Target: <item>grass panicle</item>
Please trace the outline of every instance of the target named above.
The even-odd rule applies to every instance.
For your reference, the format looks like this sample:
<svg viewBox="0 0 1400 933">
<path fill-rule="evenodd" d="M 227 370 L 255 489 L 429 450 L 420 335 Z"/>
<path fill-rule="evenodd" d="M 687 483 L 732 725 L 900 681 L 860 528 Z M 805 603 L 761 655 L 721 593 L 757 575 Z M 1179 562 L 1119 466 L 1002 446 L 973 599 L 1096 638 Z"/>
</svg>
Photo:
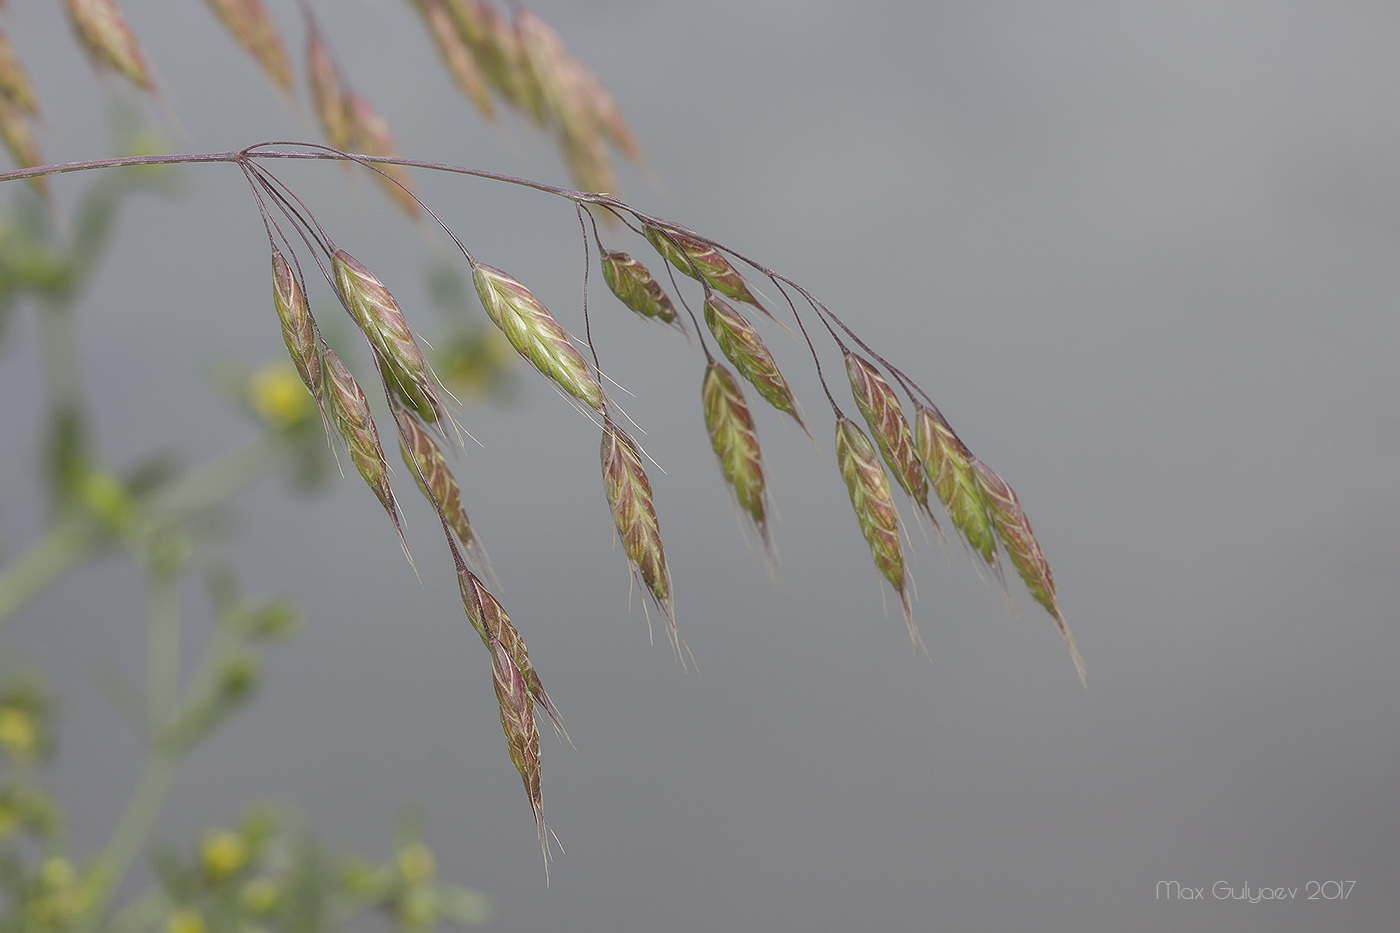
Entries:
<svg viewBox="0 0 1400 933">
<path fill-rule="evenodd" d="M 675 622 L 670 576 L 660 534 L 651 485 L 642 463 L 641 453 L 632 438 L 605 415 L 601 444 L 601 456 L 605 493 L 617 532 L 633 570 L 667 619 L 669 636 L 676 655 L 684 663 L 681 653 L 681 642 Z"/>
<path fill-rule="evenodd" d="M 89 58 L 96 66 L 115 69 L 143 91 L 154 92 L 154 87 L 145 60 L 138 43 L 128 24 L 113 0 L 65 0 L 65 6 L 73 29 Z"/>
<path fill-rule="evenodd" d="M 443 427 L 448 418 L 425 358 L 395 299 L 384 284 L 364 266 L 343 250 L 337 249 L 331 252 L 333 278 L 337 291 L 385 368 L 385 376 L 391 390 L 426 421 Z"/>
<path fill-rule="evenodd" d="M 664 229 L 654 224 L 643 222 L 643 234 L 659 254 L 685 275 L 706 283 L 726 297 L 753 305 L 773 317 L 750 291 L 744 278 L 717 247 L 692 235 L 670 228 Z"/>
<path fill-rule="evenodd" d="M 844 416 L 838 416 L 836 427 L 836 453 L 839 470 L 846 483 L 850 499 L 862 532 L 868 543 L 876 566 L 900 596 L 911 644 L 927 656 L 927 649 L 914 621 L 900 533 L 898 510 L 894 503 L 889 482 L 874 445 L 854 422 Z"/>
<path fill-rule="evenodd" d="M 522 284 L 499 269 L 477 262 L 473 267 L 473 280 L 484 309 L 519 354 L 568 394 L 602 414 L 606 408 L 603 390 L 583 357 L 570 341 L 566 333 L 542 303 Z"/>
<path fill-rule="evenodd" d="M 4 32 L 0 29 L 0 99 L 7 101 L 16 109 L 29 116 L 38 116 L 37 98 L 27 74 L 14 52 L 13 48 Z"/>
<path fill-rule="evenodd" d="M 322 346 L 325 378 L 325 393 L 333 424 L 342 438 L 357 470 L 383 506 L 398 534 L 406 555 L 408 551 L 395 498 L 389 481 L 387 465 L 366 396 L 358 383 L 338 356 L 328 347 Z"/>
<path fill-rule="evenodd" d="M 386 120 L 361 96 L 350 90 L 346 95 L 345 102 L 349 126 L 349 144 L 351 148 L 368 155 L 397 159 L 400 152 Z M 407 168 L 401 165 L 379 164 L 373 176 L 389 196 L 410 218 L 418 218 L 421 208 L 412 193 L 413 187 Z"/>
<path fill-rule="evenodd" d="M 530 661 L 528 650 L 499 601 L 495 597 L 470 570 L 463 568 L 458 572 L 460 590 L 468 618 L 488 648 L 493 640 L 497 641 L 505 648 L 525 682 L 526 687 L 532 699 L 549 717 L 560 735 L 568 738 L 557 709 L 548 696 Z"/>
<path fill-rule="evenodd" d="M 274 21 L 261 0 L 205 0 L 211 10 L 230 32 L 238 43 L 251 55 L 275 87 L 285 96 L 291 97 L 293 93 L 292 73 L 284 47 Z"/>
<path fill-rule="evenodd" d="M 845 362 L 853 396 L 890 472 L 909 497 L 928 517 L 936 530 L 939 526 L 929 504 L 929 483 L 923 464 L 916 451 L 914 439 L 898 396 L 872 364 L 851 351 L 846 351 Z"/>
<path fill-rule="evenodd" d="M 601 266 L 604 279 L 609 288 L 622 303 L 640 316 L 681 327 L 677 313 L 670 299 L 646 267 L 627 253 L 619 251 L 602 251 L 601 256 Z"/>
<path fill-rule="evenodd" d="M 811 436 L 800 414 L 796 399 L 778 368 L 775 360 L 751 322 L 721 298 L 711 293 L 707 294 L 704 304 L 705 321 L 724 354 L 737 369 L 773 407 L 788 414 Z"/>
<path fill-rule="evenodd" d="M 423 18 L 441 59 L 461 93 L 472 101 L 482 115 L 490 119 L 496 114 L 485 79 L 469 45 L 443 0 L 409 0 Z"/>
<path fill-rule="evenodd" d="M 1025 512 L 1012 488 L 981 461 L 974 457 L 971 461 L 979 483 L 985 494 L 992 520 L 1002 545 L 1033 598 L 1049 612 L 1066 643 L 1082 683 L 1087 687 L 1085 666 L 1074 639 L 1059 607 L 1052 572 L 1032 531 Z"/>
<path fill-rule="evenodd" d="M 937 497 L 944 507 L 953 524 L 973 551 L 979 555 L 1000 580 L 1002 576 L 997 553 L 996 539 L 986 495 L 972 465 L 972 455 L 936 408 L 918 405 L 915 415 L 915 442 L 918 456 Z"/>
<path fill-rule="evenodd" d="M 771 556 L 772 548 L 768 523 L 766 482 L 760 447 L 752 416 L 738 380 L 724 365 L 711 360 L 706 369 L 702 384 L 702 401 L 705 424 L 723 475 L 731 489 L 742 512 L 751 520 L 758 532 L 766 550 Z"/>
<path fill-rule="evenodd" d="M 499 708 L 501 725 L 507 741 L 511 760 L 521 777 L 530 800 L 546 865 L 549 859 L 548 832 L 543 813 L 539 733 L 531 697 L 521 672 L 505 646 L 498 639 L 492 638 L 487 640 L 492 657 L 493 680 Z"/>
<path fill-rule="evenodd" d="M 442 450 L 412 411 L 396 407 L 395 418 L 399 428 L 400 452 L 420 491 L 429 502 L 435 502 L 442 510 L 450 527 L 468 556 L 479 569 L 489 574 L 489 561 L 481 543 L 470 523 L 462 501 L 460 486 L 449 468 Z"/>
<path fill-rule="evenodd" d="M 330 146 L 344 151 L 350 147 L 351 137 L 349 104 L 344 85 L 329 48 L 316 22 L 308 13 L 306 27 L 305 59 L 313 109 Z"/>
</svg>

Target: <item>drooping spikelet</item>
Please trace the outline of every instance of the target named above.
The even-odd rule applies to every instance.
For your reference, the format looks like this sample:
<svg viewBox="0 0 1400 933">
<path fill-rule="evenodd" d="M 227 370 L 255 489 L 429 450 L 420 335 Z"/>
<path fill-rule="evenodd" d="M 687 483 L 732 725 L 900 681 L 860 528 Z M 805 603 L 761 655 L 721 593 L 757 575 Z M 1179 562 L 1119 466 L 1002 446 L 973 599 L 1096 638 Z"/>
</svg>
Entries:
<svg viewBox="0 0 1400 933">
<path fill-rule="evenodd" d="M 292 96 L 292 73 L 280 35 L 273 20 L 261 0 L 205 0 L 211 10 L 229 30 L 237 41 L 256 61 L 273 84 L 286 96 Z"/>
<path fill-rule="evenodd" d="M 500 714 L 501 725 L 508 743 L 510 757 L 525 786 L 537 824 L 537 829 L 546 863 L 548 862 L 548 830 L 543 817 L 539 736 L 532 700 L 522 674 L 504 645 L 498 639 L 488 639 L 488 645 L 492 655 L 493 678 Z"/>
<path fill-rule="evenodd" d="M 643 222 L 643 233 L 659 254 L 685 275 L 707 283 L 713 288 L 729 298 L 751 304 L 772 316 L 753 295 L 743 277 L 718 248 L 696 237 L 672 228 L 663 228 Z"/>
<path fill-rule="evenodd" d="M 349 125 L 349 144 L 351 148 L 367 155 L 394 158 L 400 157 L 396 143 L 387 123 L 364 98 L 352 91 L 346 94 L 345 101 Z M 413 186 L 407 169 L 402 165 L 378 164 L 377 168 L 385 174 L 374 173 L 375 179 L 395 203 L 411 218 L 419 216 L 420 206 L 412 194 Z"/>
<path fill-rule="evenodd" d="M 83 48 L 94 63 L 118 71 L 140 88 L 149 91 L 154 89 L 141 49 L 120 11 L 112 0 L 64 0 L 72 26 Z"/>
<path fill-rule="evenodd" d="M 1002 545 L 1033 598 L 1050 613 L 1067 645 L 1082 683 L 1087 686 L 1084 662 L 1058 605 L 1053 576 L 1017 496 L 1008 484 L 976 457 L 971 457 L 971 463 L 986 498 L 993 523 Z"/>
<path fill-rule="evenodd" d="M 4 32 L 0 30 L 0 100 L 8 101 L 15 109 L 33 117 L 38 114 L 37 100 L 27 74 L 15 54 Z"/>
<path fill-rule="evenodd" d="M 886 474 L 873 444 L 852 420 L 839 415 L 836 427 L 836 454 L 840 472 L 847 485 L 849 496 L 862 532 L 868 543 L 876 566 L 900 596 L 911 643 L 927 655 L 927 650 L 913 619 L 899 528 L 898 514 Z"/>
<path fill-rule="evenodd" d="M 532 699 L 550 718 L 560 735 L 567 737 L 557 710 L 550 700 L 530 661 L 528 650 L 501 604 L 471 571 L 464 568 L 459 572 L 459 586 L 466 611 L 470 621 L 488 647 L 494 639 L 503 646 L 519 670 Z"/>
<path fill-rule="evenodd" d="M 914 440 L 898 396 L 871 363 L 847 350 L 845 360 L 853 396 L 890 472 L 909 497 L 924 511 L 937 530 L 938 524 L 929 506 L 929 486 L 922 462 L 916 452 Z"/>
<path fill-rule="evenodd" d="M 1000 565 L 997 559 L 996 540 L 986 496 L 972 465 L 972 455 L 937 409 L 919 405 L 915 411 L 915 441 L 917 452 L 931 485 L 953 523 L 969 545 L 1001 579 Z"/>
<path fill-rule="evenodd" d="M 707 294 L 704 305 L 705 320 L 725 356 L 734 364 L 737 369 L 773 407 L 790 415 L 810 435 L 799 413 L 795 397 L 780 372 L 772 355 L 751 323 L 726 302 L 714 294 Z"/>
<path fill-rule="evenodd" d="M 425 358 L 395 300 L 387 288 L 364 266 L 343 250 L 337 249 L 331 253 L 333 277 L 337 291 L 370 343 L 385 369 L 385 376 L 391 390 L 426 421 L 441 426 L 447 417 Z"/>
<path fill-rule="evenodd" d="M 406 554 L 408 553 L 393 492 L 389 481 L 387 465 L 365 394 L 348 369 L 329 347 L 322 346 L 325 378 L 325 394 L 332 422 L 345 443 L 352 460 L 360 474 L 382 504 L 400 538 Z"/>
<path fill-rule="evenodd" d="M 675 622 L 670 581 L 649 479 L 643 467 L 639 449 L 629 435 L 605 415 L 601 445 L 601 459 L 606 498 L 627 558 L 635 573 L 667 618 L 672 645 L 679 659 L 681 644 Z"/>
<path fill-rule="evenodd" d="M 705 423 L 724 478 L 731 488 L 741 509 L 755 525 L 766 549 L 771 550 L 766 507 L 766 484 L 760 448 L 751 413 L 738 381 L 728 369 L 718 362 L 711 361 L 707 367 L 702 384 L 702 399 Z"/>
<path fill-rule="evenodd" d="M 461 92 L 472 101 L 485 117 L 494 116 L 494 107 L 489 96 L 484 78 L 470 47 L 457 25 L 443 0 L 410 0 L 422 16 L 441 58 Z"/>
<path fill-rule="evenodd" d="M 610 290 L 630 309 L 643 317 L 657 320 L 680 327 L 678 317 L 672 302 L 646 267 L 627 253 L 620 251 L 604 251 L 601 255 L 601 264 L 603 276 Z"/>
<path fill-rule="evenodd" d="M 313 18 L 307 14 L 306 64 L 313 108 L 330 145 L 344 151 L 350 147 L 350 120 L 348 99 L 328 46 Z"/>
<path fill-rule="evenodd" d="M 394 413 L 399 429 L 400 452 L 420 491 L 429 502 L 435 502 L 441 508 L 449 526 L 475 565 L 484 571 L 489 565 L 485 552 L 469 521 L 463 504 L 459 485 L 451 471 L 439 446 L 413 413 L 396 405 Z"/>
<path fill-rule="evenodd" d="M 604 412 L 604 396 L 601 386 L 593 376 L 587 363 L 570 341 L 564 330 L 540 301 L 522 284 L 500 270 L 478 262 L 473 267 L 473 280 L 484 308 L 491 319 L 501 330 L 518 353 L 567 393 L 600 413 Z"/>
</svg>

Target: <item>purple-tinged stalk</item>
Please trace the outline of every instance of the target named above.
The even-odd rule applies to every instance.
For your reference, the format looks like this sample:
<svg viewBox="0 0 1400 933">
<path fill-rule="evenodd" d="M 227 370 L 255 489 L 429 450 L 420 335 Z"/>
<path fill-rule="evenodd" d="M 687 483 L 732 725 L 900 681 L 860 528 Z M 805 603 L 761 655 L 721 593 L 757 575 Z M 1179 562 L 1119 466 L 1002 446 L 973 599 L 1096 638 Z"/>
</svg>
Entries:
<svg viewBox="0 0 1400 933">
<path fill-rule="evenodd" d="M 308 15 L 305 57 L 313 108 L 330 145 L 340 151 L 349 148 L 351 139 L 349 105 L 338 70 L 316 23 Z"/>
<path fill-rule="evenodd" d="M 324 361 L 325 393 L 332 421 L 345 443 L 352 460 L 360 474 L 382 504 L 399 536 L 406 555 L 408 551 L 399 516 L 396 502 L 389 480 L 386 462 L 366 397 L 361 387 L 335 353 L 328 347 L 322 346 L 322 356 Z"/>
<path fill-rule="evenodd" d="M 492 655 L 493 680 L 499 708 L 501 725 L 508 743 L 510 757 L 526 788 L 537 825 L 537 829 L 547 869 L 549 856 L 548 845 L 548 831 L 543 814 L 539 734 L 532 703 L 524 677 L 504 645 L 494 637 L 487 642 Z"/>
<path fill-rule="evenodd" d="M 604 279 L 610 290 L 631 310 L 643 317 L 662 321 L 683 330 L 673 304 L 647 268 L 627 253 L 619 251 L 602 251 L 601 256 L 601 266 Z"/>
<path fill-rule="evenodd" d="M 274 293 L 274 305 L 280 320 L 284 341 L 295 368 L 320 409 L 328 434 L 330 429 L 325 408 L 323 387 L 324 375 L 322 354 L 318 331 L 307 298 L 290 265 L 280 251 L 274 247 L 272 257 Z"/>
<path fill-rule="evenodd" d="M 261 0 L 206 0 L 210 9 L 232 34 L 237 42 L 251 55 L 277 89 L 289 98 L 293 92 L 292 73 L 282 41 L 273 20 Z"/>
<path fill-rule="evenodd" d="M 927 656 L 928 651 L 914 622 L 899 527 L 899 518 L 886 474 L 873 444 L 853 421 L 838 414 L 836 429 L 836 454 L 840 472 L 847 485 L 849 496 L 862 532 L 868 543 L 876 566 L 895 589 L 900 597 L 911 643 Z"/>
<path fill-rule="evenodd" d="M 682 660 L 680 639 L 675 621 L 670 578 L 663 547 L 650 483 L 642 464 L 640 452 L 632 438 L 605 415 L 601 445 L 601 456 L 605 493 L 618 535 L 632 569 L 667 618 L 669 636 L 677 658 Z"/>
<path fill-rule="evenodd" d="M 389 158 L 399 158 L 399 152 L 396 143 L 387 123 L 364 98 L 351 91 L 345 97 L 349 128 L 349 146 L 364 154 Z M 396 204 L 411 218 L 418 218 L 421 208 L 412 193 L 413 186 L 407 169 L 402 165 L 380 164 L 374 175 L 376 180 Z"/>
<path fill-rule="evenodd" d="M 601 414 L 605 411 L 604 392 L 583 357 L 569 340 L 567 334 L 541 302 L 522 284 L 499 269 L 477 262 L 473 267 L 473 280 L 484 309 L 520 355 L 567 393 Z"/>
<path fill-rule="evenodd" d="M 469 45 L 459 29 L 443 0 L 410 0 L 423 19 L 445 65 L 463 95 L 472 101 L 484 117 L 494 117 L 495 110 L 489 95 L 485 80 Z"/>
<path fill-rule="evenodd" d="M 929 484 L 921 459 L 916 453 L 914 439 L 897 395 L 872 364 L 850 351 L 846 351 L 845 361 L 853 396 L 890 472 L 909 497 L 927 516 L 937 531 L 939 526 L 929 504 Z"/>
<path fill-rule="evenodd" d="M 937 409 L 918 405 L 915 416 L 915 442 L 918 456 L 937 496 L 955 526 L 973 551 L 979 554 L 1000 580 L 1002 575 L 997 555 L 995 533 L 986 496 L 972 464 L 972 455 Z"/>
<path fill-rule="evenodd" d="M 984 492 L 994 526 L 1002 545 L 1033 598 L 1050 613 L 1067 645 L 1073 662 L 1083 684 L 1087 687 L 1085 665 L 1059 607 L 1051 570 L 1033 533 L 1025 512 L 1012 488 L 981 461 L 972 456 L 971 462 L 979 483 Z"/>
<path fill-rule="evenodd" d="M 458 573 L 460 590 L 468 618 L 488 648 L 493 640 L 499 642 L 505 649 L 519 671 L 534 702 L 548 715 L 559 734 L 567 740 L 568 736 L 557 709 L 552 703 L 530 661 L 528 650 L 501 604 L 469 569 L 463 568 Z"/>
<path fill-rule="evenodd" d="M 472 527 L 463 504 L 459 485 L 451 471 L 439 446 L 410 410 L 396 407 L 395 418 L 399 428 L 400 452 L 419 489 L 427 500 L 441 509 L 449 526 L 474 564 L 485 572 L 490 567 L 486 553 Z"/>
<path fill-rule="evenodd" d="M 751 323 L 724 300 L 713 294 L 707 294 L 704 304 L 704 312 L 706 323 L 724 354 L 737 369 L 773 407 L 788 414 L 811 436 L 802 419 L 794 396 L 780 372 L 772 355 Z"/>
<path fill-rule="evenodd" d="M 424 356 L 394 298 L 385 286 L 364 266 L 343 250 L 337 249 L 331 252 L 333 278 L 337 291 L 371 345 L 385 370 L 384 374 L 390 389 L 424 420 L 442 427 L 448 418 Z"/>
<path fill-rule="evenodd" d="M 7 101 L 18 110 L 30 116 L 38 116 L 37 99 L 26 72 L 20 63 L 4 32 L 0 30 L 0 99 Z"/>
<path fill-rule="evenodd" d="M 141 49 L 120 11 L 112 0 L 65 0 L 65 6 L 72 26 L 84 50 L 95 64 L 111 68 L 121 73 L 139 88 L 152 92 L 154 88 Z"/>
<path fill-rule="evenodd" d="M 770 555 L 772 551 L 767 515 L 766 483 L 760 448 L 752 416 L 738 381 L 728 369 L 718 362 L 711 361 L 707 367 L 702 384 L 702 399 L 704 418 L 713 449 L 719 461 L 722 473 L 733 493 L 740 508 L 753 523 Z"/>
<path fill-rule="evenodd" d="M 717 247 L 696 237 L 669 228 L 665 229 L 643 221 L 643 234 L 659 254 L 685 275 L 708 284 L 725 296 L 757 307 L 771 318 L 772 316 L 750 291 L 744 278 Z"/>
</svg>

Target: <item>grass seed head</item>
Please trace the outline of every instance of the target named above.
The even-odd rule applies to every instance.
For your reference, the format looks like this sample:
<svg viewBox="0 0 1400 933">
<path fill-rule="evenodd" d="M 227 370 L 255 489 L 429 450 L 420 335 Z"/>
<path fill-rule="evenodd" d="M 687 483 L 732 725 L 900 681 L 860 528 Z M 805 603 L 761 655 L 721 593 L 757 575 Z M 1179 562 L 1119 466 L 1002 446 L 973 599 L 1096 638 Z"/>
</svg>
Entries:
<svg viewBox="0 0 1400 933">
<path fill-rule="evenodd" d="M 396 159 L 399 155 L 396 143 L 387 123 L 365 99 L 352 91 L 345 97 L 349 126 L 350 146 L 364 154 Z M 401 165 L 381 164 L 376 167 L 385 174 L 374 173 L 374 177 L 392 200 L 411 218 L 417 218 L 421 207 L 412 195 L 413 186 L 407 168 Z"/>
<path fill-rule="evenodd" d="M 913 435 L 904 416 L 899 397 L 872 364 L 849 350 L 845 355 L 845 362 L 854 398 L 891 473 L 910 498 L 924 511 L 936 529 L 938 525 L 929 506 L 929 486 L 922 462 L 916 452 Z"/>
<path fill-rule="evenodd" d="M 491 639 L 488 644 L 492 654 L 493 679 L 499 708 L 502 728 L 508 743 L 510 757 L 525 786 L 536 821 L 542 849 L 548 862 L 547 829 L 543 818 L 539 735 L 531 699 L 522 674 L 507 650 L 499 640 Z"/>
<path fill-rule="evenodd" d="M 306 65 L 313 106 L 319 122 L 331 146 L 341 150 L 349 149 L 351 140 L 349 104 L 339 73 L 327 45 L 314 21 L 307 18 Z"/>
<path fill-rule="evenodd" d="M 261 0 L 207 0 L 209 7 L 243 47 L 257 62 L 269 79 L 284 95 L 292 96 L 292 73 L 281 38 L 277 31 L 275 22 L 266 9 Z"/>
<path fill-rule="evenodd" d="M 702 400 L 705 423 L 724 478 L 732 490 L 741 509 L 755 525 L 766 549 L 771 550 L 766 508 L 766 486 L 761 454 L 752 416 L 738 381 L 728 369 L 713 360 L 707 367 L 702 384 Z"/>
<path fill-rule="evenodd" d="M 601 459 L 606 498 L 627 558 L 636 574 L 667 618 L 673 648 L 680 657 L 680 642 L 674 619 L 670 577 L 664 552 L 650 483 L 642 464 L 641 454 L 632 438 L 609 418 L 605 416 L 601 444 Z"/>
<path fill-rule="evenodd" d="M 685 275 L 707 282 L 713 288 L 729 298 L 751 304 L 768 313 L 748 288 L 744 278 L 718 248 L 696 237 L 671 229 L 663 229 L 653 224 L 643 223 L 643 233 L 659 254 Z"/>
<path fill-rule="evenodd" d="M 986 495 L 972 465 L 972 456 L 964 444 L 936 409 L 920 405 L 915 412 L 915 440 L 918 457 L 937 496 L 954 524 L 971 548 L 1000 576 L 1000 566 L 997 559 L 996 540 Z"/>
<path fill-rule="evenodd" d="M 1016 494 L 1006 482 L 977 458 L 971 457 L 971 463 L 986 498 L 993 523 L 1003 547 L 1033 598 L 1050 613 L 1067 645 L 1081 681 L 1087 686 L 1084 662 L 1059 607 L 1052 573 Z"/>
<path fill-rule="evenodd" d="M 339 294 L 385 367 L 385 375 L 391 389 L 425 420 L 438 425 L 446 419 L 446 413 L 424 356 L 392 294 L 369 270 L 342 249 L 331 253 L 333 277 Z"/>
<path fill-rule="evenodd" d="M 847 485 L 849 496 L 862 532 L 868 543 L 876 566 L 900 595 L 911 643 L 927 655 L 927 650 L 913 620 L 900 533 L 898 512 L 894 503 L 886 473 L 873 444 L 854 422 L 841 415 L 836 423 L 836 454 L 840 472 Z"/>
<path fill-rule="evenodd" d="M 679 319 L 672 302 L 645 266 L 625 252 L 617 251 L 604 251 L 601 256 L 602 273 L 608 287 L 626 306 L 639 315 L 664 322 L 679 327 Z"/>
<path fill-rule="evenodd" d="M 799 413 L 795 397 L 780 372 L 772 355 L 751 323 L 724 300 L 710 293 L 704 302 L 704 314 L 706 322 L 724 354 L 737 369 L 773 407 L 790 415 L 810 435 Z"/>
<path fill-rule="evenodd" d="M 470 47 L 443 0 L 411 0 L 423 17 L 441 58 L 461 92 L 473 102 L 482 115 L 489 118 L 494 116 L 495 109 L 489 95 L 485 80 Z"/>
<path fill-rule="evenodd" d="M 120 11 L 112 0 L 65 0 L 65 6 L 74 30 L 90 59 L 95 63 L 118 71 L 140 88 L 152 92 L 154 87 L 138 43 Z"/>
<path fill-rule="evenodd" d="M 564 330 L 540 301 L 519 282 L 499 269 L 478 263 L 473 267 L 473 280 L 484 309 L 519 354 L 566 392 L 600 413 L 604 412 L 604 395 L 601 386 L 593 376 L 587 363 L 570 341 Z"/>
<path fill-rule="evenodd" d="M 31 116 L 36 116 L 38 112 L 37 99 L 27 75 L 15 54 L 4 32 L 0 30 L 0 99 L 7 101 L 20 111 Z"/>
</svg>

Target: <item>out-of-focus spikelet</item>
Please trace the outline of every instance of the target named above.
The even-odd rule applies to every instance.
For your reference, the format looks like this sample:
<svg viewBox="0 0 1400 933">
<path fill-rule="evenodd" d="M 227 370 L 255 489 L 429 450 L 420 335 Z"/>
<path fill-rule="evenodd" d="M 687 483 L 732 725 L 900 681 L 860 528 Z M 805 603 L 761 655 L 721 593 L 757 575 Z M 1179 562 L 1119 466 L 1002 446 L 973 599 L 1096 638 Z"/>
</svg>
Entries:
<svg viewBox="0 0 1400 933">
<path fill-rule="evenodd" d="M 232 34 L 238 43 L 249 53 L 280 92 L 289 97 L 293 94 L 292 73 L 283 44 L 274 20 L 260 0 L 206 0 L 210 9 Z"/>
<path fill-rule="evenodd" d="M 1082 683 L 1087 686 L 1085 665 L 1059 607 L 1052 573 L 1017 496 L 1008 484 L 977 458 L 972 457 L 971 462 L 986 497 L 991 517 L 1001 543 L 1012 563 L 1017 569 L 1032 597 L 1050 613 L 1067 645 Z"/>
<path fill-rule="evenodd" d="M 728 369 L 718 362 L 711 361 L 706 368 L 702 384 L 702 402 L 706 427 L 723 475 L 734 494 L 740 508 L 754 524 L 766 549 L 772 552 L 767 516 L 766 483 L 760 448 L 752 416 L 738 381 Z"/>
<path fill-rule="evenodd" d="M 874 445 L 850 418 L 839 416 L 836 427 L 836 454 L 840 472 L 847 485 L 849 496 L 862 532 L 868 543 L 876 566 L 895 589 L 900 597 L 911 643 L 927 655 L 927 649 L 913 619 L 897 512 L 887 477 Z"/>
<path fill-rule="evenodd" d="M 87 54 L 93 62 L 118 71 L 143 90 L 153 91 L 154 87 L 139 45 L 123 16 L 113 0 L 65 0 L 65 5 L 73 28 Z"/>
<path fill-rule="evenodd" d="M 565 332 L 541 302 L 522 284 L 501 270 L 478 262 L 473 268 L 473 280 L 484 308 L 491 319 L 501 330 L 518 353 L 566 392 L 600 413 L 604 411 L 604 395 L 601 386 L 593 376 L 586 361 L 570 342 Z"/>
<path fill-rule="evenodd" d="M 897 395 L 872 364 L 850 351 L 846 351 L 845 361 L 853 396 L 890 471 L 903 489 L 928 517 L 937 530 L 938 525 L 929 505 L 929 486 L 922 462 L 917 454 L 912 433 L 903 413 L 902 406 Z"/>
<path fill-rule="evenodd" d="M 737 369 L 773 407 L 790 415 L 810 435 L 800 415 L 795 397 L 780 372 L 772 355 L 751 323 L 726 302 L 714 294 L 708 294 L 703 305 L 706 323 L 724 354 Z"/>
<path fill-rule="evenodd" d="M 604 280 L 612 292 L 629 308 L 641 316 L 671 324 L 680 328 L 679 319 L 672 302 L 645 266 L 625 252 L 617 251 L 604 251 L 601 255 L 601 264 Z"/>
</svg>

